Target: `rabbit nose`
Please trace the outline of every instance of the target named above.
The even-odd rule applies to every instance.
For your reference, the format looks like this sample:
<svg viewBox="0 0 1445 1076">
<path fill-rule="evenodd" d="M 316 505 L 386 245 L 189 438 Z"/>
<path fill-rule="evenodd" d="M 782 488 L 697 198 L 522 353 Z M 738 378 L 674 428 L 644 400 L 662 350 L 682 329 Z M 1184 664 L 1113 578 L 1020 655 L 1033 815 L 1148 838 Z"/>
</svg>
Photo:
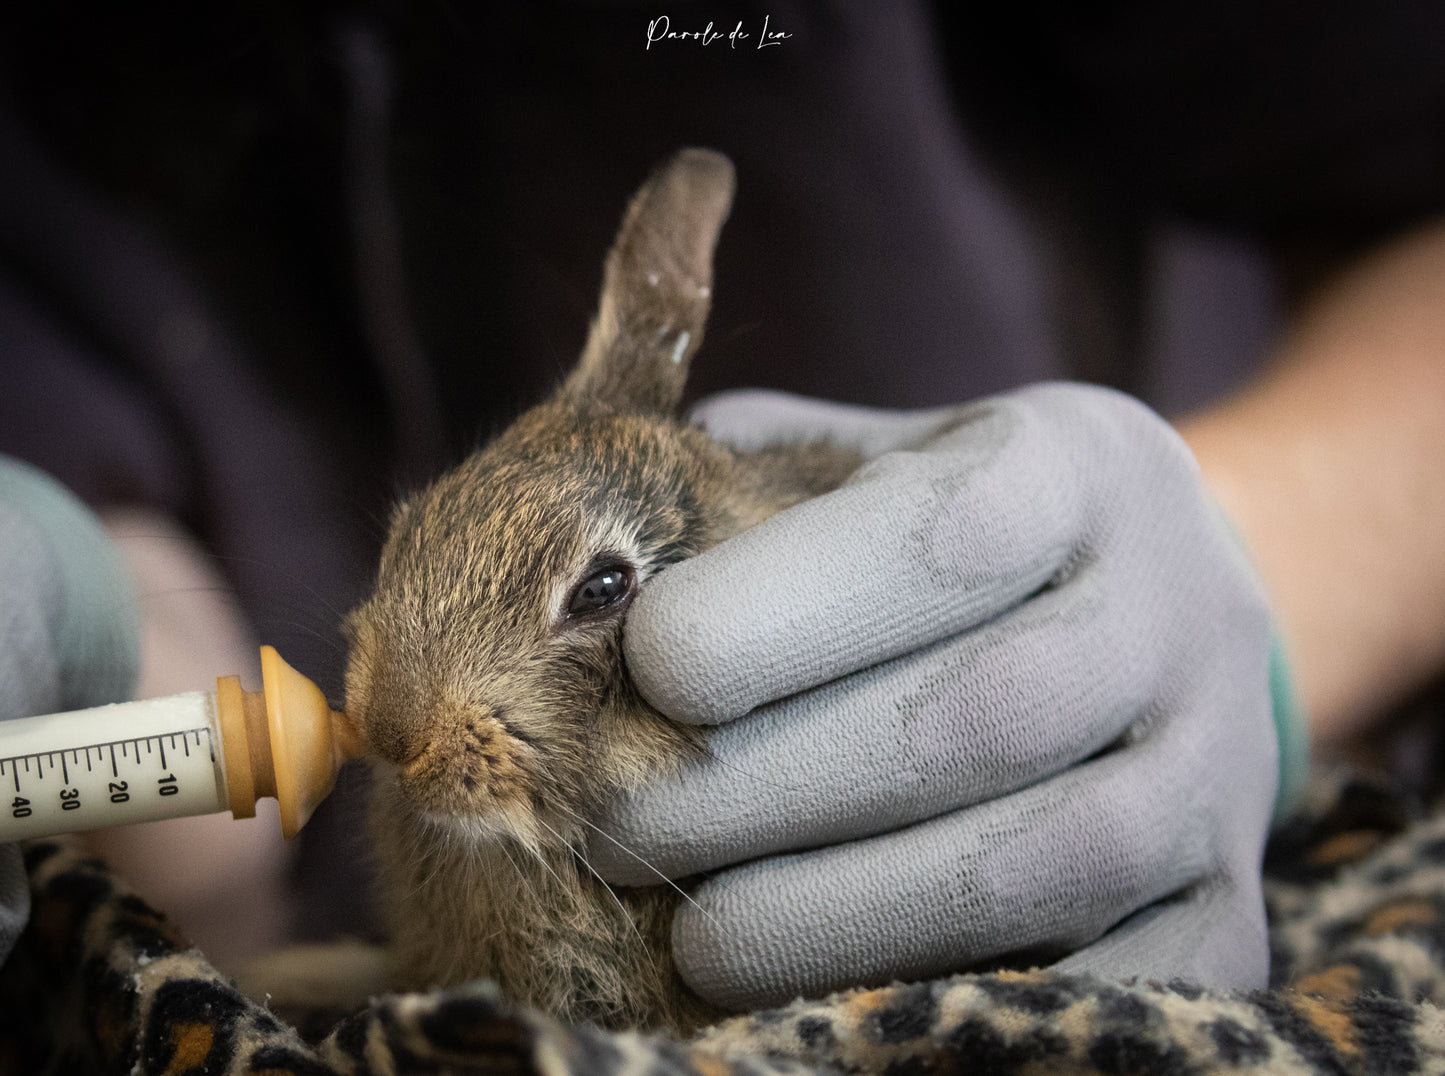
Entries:
<svg viewBox="0 0 1445 1076">
<path fill-rule="evenodd" d="M 369 741 L 372 752 L 404 770 L 413 769 L 424 756 L 432 743 L 421 729 L 393 723 L 370 729 Z"/>
<path fill-rule="evenodd" d="M 426 766 L 432 743 L 429 742 L 425 744 L 408 759 L 400 760 L 397 763 L 402 774 L 407 777 L 414 777 Z"/>
</svg>

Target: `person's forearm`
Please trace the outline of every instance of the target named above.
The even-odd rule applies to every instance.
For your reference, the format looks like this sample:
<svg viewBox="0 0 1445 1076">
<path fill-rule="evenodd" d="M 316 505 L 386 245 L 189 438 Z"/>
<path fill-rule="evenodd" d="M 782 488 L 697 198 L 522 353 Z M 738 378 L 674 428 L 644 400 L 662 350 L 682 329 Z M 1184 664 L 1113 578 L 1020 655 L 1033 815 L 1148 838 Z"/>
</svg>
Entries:
<svg viewBox="0 0 1445 1076">
<path fill-rule="evenodd" d="M 1246 540 L 1271 598 L 1315 740 L 1327 740 L 1351 733 L 1445 666 L 1445 223 L 1436 223 L 1359 264 L 1326 289 L 1305 309 L 1269 371 L 1239 396 L 1179 423 L 1210 485 Z"/>
</svg>

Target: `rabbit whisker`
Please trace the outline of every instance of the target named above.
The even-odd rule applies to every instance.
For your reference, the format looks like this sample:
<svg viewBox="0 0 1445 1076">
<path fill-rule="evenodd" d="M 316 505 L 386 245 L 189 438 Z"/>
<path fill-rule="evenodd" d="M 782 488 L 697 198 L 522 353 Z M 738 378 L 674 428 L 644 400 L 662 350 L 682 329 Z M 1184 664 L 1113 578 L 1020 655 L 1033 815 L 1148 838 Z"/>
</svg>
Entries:
<svg viewBox="0 0 1445 1076">
<path fill-rule="evenodd" d="M 609 894 L 617 905 L 638 941 L 651 967 L 656 972 L 657 968 L 656 963 L 632 915 L 615 891 L 592 866 L 585 856 L 572 845 L 547 823 L 538 816 L 537 821 L 556 837 L 587 869 L 597 880 Z"/>
<path fill-rule="evenodd" d="M 206 556 L 220 565 L 251 568 L 273 573 L 280 579 L 309 596 L 338 622 L 343 618 L 345 611 L 338 607 L 300 573 L 268 559 L 227 552 L 208 551 Z"/>
<path fill-rule="evenodd" d="M 643 857 L 587 819 L 573 812 L 569 812 L 574 819 L 594 830 L 624 852 L 652 871 L 663 882 L 674 890 L 700 913 L 717 927 L 726 933 L 732 934 L 692 897 L 675 882 Z"/>
<path fill-rule="evenodd" d="M 345 646 L 328 631 L 322 631 L 293 619 L 289 624 L 290 628 L 299 634 L 304 634 L 313 638 L 325 645 L 329 650 L 344 657 L 347 651 Z"/>
<path fill-rule="evenodd" d="M 413 886 L 409 895 L 410 899 L 416 899 L 432 885 L 443 865 L 443 857 L 434 857 L 432 862 L 430 871 Z M 450 834 L 443 833 L 444 841 L 447 846 L 446 851 L 450 856 Z M 418 848 L 422 847 L 422 841 L 420 835 L 416 836 L 414 843 Z"/>
<path fill-rule="evenodd" d="M 532 858 L 550 874 L 557 884 L 565 889 L 567 885 L 556 871 L 547 861 L 545 857 L 540 851 L 533 849 L 529 849 L 532 854 Z M 533 893 L 534 900 L 537 899 L 536 894 Z"/>
<path fill-rule="evenodd" d="M 802 786 L 770 780 L 728 762 L 720 756 L 714 753 L 710 745 L 704 741 L 700 748 L 705 757 L 712 763 L 730 770 L 760 784 L 767 785 L 774 788 L 790 791 L 799 791 Z"/>
<path fill-rule="evenodd" d="M 514 870 L 522 887 L 527 893 L 534 904 L 540 905 L 540 897 L 528 879 L 520 864 L 513 856 L 504 841 L 498 840 L 498 845 L 502 853 Z"/>
</svg>

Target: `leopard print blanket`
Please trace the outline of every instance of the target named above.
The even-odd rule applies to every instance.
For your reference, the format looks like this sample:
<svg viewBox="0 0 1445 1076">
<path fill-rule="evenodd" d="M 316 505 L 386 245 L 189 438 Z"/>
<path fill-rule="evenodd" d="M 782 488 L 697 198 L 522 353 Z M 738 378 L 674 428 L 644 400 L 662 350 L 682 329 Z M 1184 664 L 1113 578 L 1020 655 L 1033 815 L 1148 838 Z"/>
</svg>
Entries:
<svg viewBox="0 0 1445 1076">
<path fill-rule="evenodd" d="M 978 974 L 852 992 L 731 1019 L 686 1042 L 558 1024 L 539 1013 L 509 1004 L 487 983 L 441 992 L 382 997 L 312 1041 L 241 995 L 156 912 L 71 841 L 36 841 L 25 849 L 33 890 L 32 919 L 13 957 L 0 972 L 0 1073 L 297 1074 L 485 1073 L 552 1076 L 726 1076 L 749 1074 L 856 1073 L 901 1076 L 939 1072 L 1003 1074 L 1445 1073 L 1445 822 L 1445 810 L 1413 813 L 1387 786 L 1336 775 L 1314 781 L 1306 810 L 1275 836 L 1267 861 L 1275 985 L 1267 991 L 1237 994 L 1203 991 L 1185 983 L 1109 982 L 1042 971 Z"/>
</svg>

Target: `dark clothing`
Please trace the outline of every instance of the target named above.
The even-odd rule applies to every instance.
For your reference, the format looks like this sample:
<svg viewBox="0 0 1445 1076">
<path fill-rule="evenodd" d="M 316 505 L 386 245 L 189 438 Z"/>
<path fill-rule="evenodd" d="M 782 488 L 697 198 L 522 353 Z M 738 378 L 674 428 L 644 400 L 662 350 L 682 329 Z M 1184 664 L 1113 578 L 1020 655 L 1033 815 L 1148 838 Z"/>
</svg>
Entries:
<svg viewBox="0 0 1445 1076">
<path fill-rule="evenodd" d="M 1349 250 L 1438 209 L 1445 187 L 1445 77 L 1430 7 L 1292 15 L 1292 4 L 1108 5 L 1086 16 L 1067 3 L 989 9 L 855 0 L 808 4 L 735 4 L 752 44 L 645 41 L 655 11 L 630 3 L 213 5 L 149 12 L 129 6 L 10 5 L 0 23 L 0 361 L 0 450 L 40 464 L 95 504 L 138 501 L 176 514 L 214 547 L 261 636 L 340 699 L 339 615 L 364 592 L 390 498 L 426 477 L 550 388 L 579 352 L 600 280 L 600 263 L 628 195 L 657 161 L 683 144 L 713 145 L 735 159 L 740 193 L 719 250 L 714 313 L 692 393 L 748 383 L 897 408 L 955 401 L 1050 377 L 1080 376 L 1132 390 L 1169 415 L 1235 387 L 1261 359 L 1278 319 L 1278 279 L 1266 254 Z M 668 16 L 677 30 L 702 30 L 709 17 L 682 3 Z M 763 20 L 789 38 L 756 48 Z M 315 845 L 329 841 L 325 815 L 305 831 Z M 328 912 L 327 927 L 355 926 L 345 912 Z"/>
</svg>

